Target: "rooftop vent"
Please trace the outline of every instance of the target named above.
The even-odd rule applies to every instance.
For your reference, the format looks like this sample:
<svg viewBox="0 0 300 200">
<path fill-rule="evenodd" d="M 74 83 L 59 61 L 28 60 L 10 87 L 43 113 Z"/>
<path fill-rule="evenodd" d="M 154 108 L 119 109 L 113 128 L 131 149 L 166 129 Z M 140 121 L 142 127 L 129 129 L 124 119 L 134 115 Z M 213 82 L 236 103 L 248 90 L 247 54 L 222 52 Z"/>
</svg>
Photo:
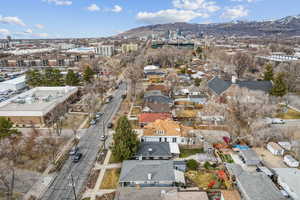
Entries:
<svg viewBox="0 0 300 200">
<path fill-rule="evenodd" d="M 152 174 L 150 173 L 148 173 L 148 180 L 152 180 Z"/>
</svg>

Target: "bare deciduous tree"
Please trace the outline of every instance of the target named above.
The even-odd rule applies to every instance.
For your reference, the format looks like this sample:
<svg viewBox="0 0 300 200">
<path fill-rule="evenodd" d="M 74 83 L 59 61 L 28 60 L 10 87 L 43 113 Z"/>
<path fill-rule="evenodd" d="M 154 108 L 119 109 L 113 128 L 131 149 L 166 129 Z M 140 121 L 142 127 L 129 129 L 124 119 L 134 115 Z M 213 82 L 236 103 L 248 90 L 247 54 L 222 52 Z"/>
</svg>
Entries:
<svg viewBox="0 0 300 200">
<path fill-rule="evenodd" d="M 253 60 L 251 56 L 249 54 L 238 52 L 237 54 L 233 56 L 232 61 L 232 63 L 235 67 L 235 72 L 238 77 L 238 78 L 242 78 L 247 69 L 252 68 L 253 64 Z"/>
<path fill-rule="evenodd" d="M 236 140 L 240 138 L 244 138 L 251 142 L 255 135 L 256 131 L 267 125 L 264 123 L 262 123 L 264 118 L 271 115 L 277 108 L 273 105 L 271 103 L 268 96 L 262 92 L 258 91 L 251 91 L 245 88 L 236 87 L 234 92 L 233 90 L 233 96 L 228 97 L 228 106 L 225 113 L 226 122 L 232 131 L 232 137 Z"/>
</svg>

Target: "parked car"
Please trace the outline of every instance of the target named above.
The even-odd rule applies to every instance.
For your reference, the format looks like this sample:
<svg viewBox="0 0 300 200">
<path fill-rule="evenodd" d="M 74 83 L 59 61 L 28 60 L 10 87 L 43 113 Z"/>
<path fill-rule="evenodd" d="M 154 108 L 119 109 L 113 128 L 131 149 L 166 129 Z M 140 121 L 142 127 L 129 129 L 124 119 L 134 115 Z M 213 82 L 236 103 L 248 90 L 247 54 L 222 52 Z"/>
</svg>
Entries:
<svg viewBox="0 0 300 200">
<path fill-rule="evenodd" d="M 267 118 L 265 119 L 267 123 L 268 124 L 285 124 L 285 120 L 278 118 Z"/>
<path fill-rule="evenodd" d="M 73 158 L 73 162 L 75 163 L 79 162 L 82 156 L 82 154 L 80 153 L 76 153 Z"/>
<path fill-rule="evenodd" d="M 95 115 L 96 119 L 98 119 L 103 116 L 104 113 L 103 113 L 100 112 L 96 113 L 96 117 Z"/>
<path fill-rule="evenodd" d="M 107 128 L 111 129 L 112 127 L 113 129 L 113 123 L 108 123 Z"/>
<path fill-rule="evenodd" d="M 79 150 L 80 149 L 76 146 L 77 147 L 74 147 L 70 150 L 69 155 L 74 156 L 72 155 L 76 155 L 76 154 Z"/>
<path fill-rule="evenodd" d="M 285 121 L 283 119 L 277 118 L 272 118 L 272 124 L 285 124 Z"/>
<path fill-rule="evenodd" d="M 96 124 L 96 120 L 91 120 L 90 123 L 90 125 L 95 125 Z"/>
<path fill-rule="evenodd" d="M 106 98 L 106 103 L 110 103 L 112 101 L 113 97 L 112 95 L 111 95 Z"/>
<path fill-rule="evenodd" d="M 102 141 L 106 140 L 107 136 L 103 135 L 101 136 L 100 137 L 101 142 Z"/>
</svg>

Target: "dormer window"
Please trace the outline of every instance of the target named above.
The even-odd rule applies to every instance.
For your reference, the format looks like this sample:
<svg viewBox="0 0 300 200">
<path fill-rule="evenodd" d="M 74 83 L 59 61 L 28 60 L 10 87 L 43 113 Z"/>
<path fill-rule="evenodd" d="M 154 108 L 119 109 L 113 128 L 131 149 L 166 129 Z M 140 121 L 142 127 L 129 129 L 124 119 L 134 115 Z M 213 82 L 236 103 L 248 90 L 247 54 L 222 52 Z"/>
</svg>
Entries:
<svg viewBox="0 0 300 200">
<path fill-rule="evenodd" d="M 159 135 L 164 135 L 164 130 L 156 130 L 156 134 Z"/>
</svg>

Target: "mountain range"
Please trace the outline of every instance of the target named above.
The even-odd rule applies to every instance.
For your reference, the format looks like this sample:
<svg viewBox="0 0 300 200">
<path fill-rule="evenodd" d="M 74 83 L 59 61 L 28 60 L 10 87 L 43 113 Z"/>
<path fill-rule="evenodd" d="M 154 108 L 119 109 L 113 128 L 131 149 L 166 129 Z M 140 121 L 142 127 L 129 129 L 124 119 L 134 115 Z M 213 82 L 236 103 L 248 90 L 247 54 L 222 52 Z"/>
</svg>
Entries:
<svg viewBox="0 0 300 200">
<path fill-rule="evenodd" d="M 259 21 L 234 21 L 226 23 L 197 24 L 185 23 L 177 23 L 161 24 L 145 26 L 132 29 L 118 35 L 118 36 L 135 37 L 146 36 L 144 35 L 160 34 L 160 35 L 165 33 L 169 30 L 178 30 L 184 35 L 189 34 L 198 34 L 202 33 L 207 35 L 224 36 L 268 36 L 272 35 L 289 36 L 300 36 L 300 15 L 295 16 L 290 16 L 282 18 L 277 20 Z"/>
</svg>

